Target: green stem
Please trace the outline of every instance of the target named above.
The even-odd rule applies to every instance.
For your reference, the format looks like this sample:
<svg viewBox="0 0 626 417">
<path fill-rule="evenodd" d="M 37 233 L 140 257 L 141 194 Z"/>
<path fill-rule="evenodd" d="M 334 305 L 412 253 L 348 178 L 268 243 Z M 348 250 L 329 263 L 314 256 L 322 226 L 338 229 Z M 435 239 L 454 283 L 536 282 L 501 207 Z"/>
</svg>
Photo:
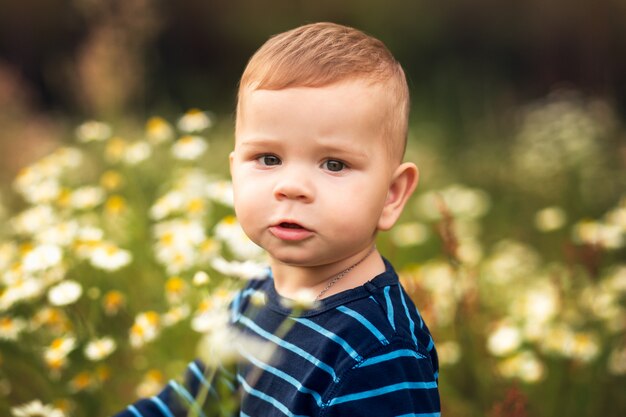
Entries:
<svg viewBox="0 0 626 417">
<path fill-rule="evenodd" d="M 204 376 L 206 382 L 205 384 L 201 384 L 200 389 L 196 397 L 196 401 L 191 404 L 191 409 L 188 415 L 190 417 L 198 417 L 199 413 L 203 406 L 205 402 L 213 380 L 215 376 L 217 368 L 213 367 L 207 367 L 205 371 Z"/>
</svg>

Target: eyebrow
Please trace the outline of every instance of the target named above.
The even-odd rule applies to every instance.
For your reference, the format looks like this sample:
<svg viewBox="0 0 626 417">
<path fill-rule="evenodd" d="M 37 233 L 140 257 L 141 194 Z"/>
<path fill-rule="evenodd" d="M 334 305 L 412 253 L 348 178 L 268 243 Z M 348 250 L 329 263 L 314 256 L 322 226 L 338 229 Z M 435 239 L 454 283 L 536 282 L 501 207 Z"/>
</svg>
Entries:
<svg viewBox="0 0 626 417">
<path fill-rule="evenodd" d="M 353 157 L 365 159 L 368 157 L 361 151 L 359 151 L 356 147 L 353 149 L 348 149 L 331 144 L 326 144 L 322 143 L 321 145 L 324 149 L 326 151 L 331 154 L 339 154 L 341 157 L 341 154 L 348 154 Z"/>
<path fill-rule="evenodd" d="M 248 138 L 240 141 L 239 144 L 242 146 L 249 146 L 247 147 L 256 146 L 262 146 L 275 145 L 280 143 L 280 141 L 279 140 L 275 140 L 263 138 Z"/>
<path fill-rule="evenodd" d="M 324 152 L 328 154 L 328 156 L 338 155 L 340 157 L 347 154 L 352 158 L 367 159 L 367 155 L 362 152 L 355 146 L 354 149 L 349 149 L 336 145 L 330 141 L 323 141 L 319 144 L 319 148 L 323 148 Z M 246 138 L 239 142 L 240 146 L 247 148 L 253 148 L 269 146 L 282 146 L 282 142 L 280 139 L 260 138 Z"/>
</svg>

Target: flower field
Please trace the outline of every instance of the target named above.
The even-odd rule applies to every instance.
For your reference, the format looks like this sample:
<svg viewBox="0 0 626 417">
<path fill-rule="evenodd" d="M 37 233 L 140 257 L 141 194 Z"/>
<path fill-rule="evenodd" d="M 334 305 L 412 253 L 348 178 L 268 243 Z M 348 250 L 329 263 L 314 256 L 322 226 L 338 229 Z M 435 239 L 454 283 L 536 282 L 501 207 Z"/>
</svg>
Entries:
<svg viewBox="0 0 626 417">
<path fill-rule="evenodd" d="M 508 130 L 477 129 L 462 146 L 455 145 L 444 131 L 417 119 L 411 129 L 407 158 L 416 161 L 422 173 L 421 185 L 394 230 L 379 236 L 378 249 L 396 265 L 403 282 L 434 334 L 441 366 L 440 381 L 443 415 L 451 417 L 474 416 L 624 416 L 626 412 L 626 169 L 624 129 L 608 104 L 582 98 L 573 92 L 559 92 L 517 110 Z M 210 361 L 228 360 L 230 337 L 221 331 L 231 294 L 266 267 L 263 251 L 246 238 L 233 215 L 227 156 L 232 147 L 232 123 L 205 111 L 191 110 L 175 121 L 157 117 L 122 128 L 102 121 L 87 121 L 76 128 L 70 142 L 21 170 L 0 202 L 0 415 L 29 416 L 108 416 L 140 397 L 154 395 L 171 378 L 180 378 L 188 362 L 198 356 Z"/>
</svg>

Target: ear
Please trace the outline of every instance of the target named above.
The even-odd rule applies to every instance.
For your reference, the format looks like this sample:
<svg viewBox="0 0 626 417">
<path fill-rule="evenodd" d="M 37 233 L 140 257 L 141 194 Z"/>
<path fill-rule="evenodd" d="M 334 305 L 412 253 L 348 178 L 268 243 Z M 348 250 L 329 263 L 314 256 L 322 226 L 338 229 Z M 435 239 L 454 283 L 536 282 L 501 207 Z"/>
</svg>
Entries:
<svg viewBox="0 0 626 417">
<path fill-rule="evenodd" d="M 391 229 L 398 219 L 406 203 L 418 184 L 419 178 L 419 172 L 417 166 L 413 163 L 408 162 L 400 165 L 395 171 L 390 184 L 386 200 L 378 224 L 378 230 L 384 231 Z"/>
</svg>

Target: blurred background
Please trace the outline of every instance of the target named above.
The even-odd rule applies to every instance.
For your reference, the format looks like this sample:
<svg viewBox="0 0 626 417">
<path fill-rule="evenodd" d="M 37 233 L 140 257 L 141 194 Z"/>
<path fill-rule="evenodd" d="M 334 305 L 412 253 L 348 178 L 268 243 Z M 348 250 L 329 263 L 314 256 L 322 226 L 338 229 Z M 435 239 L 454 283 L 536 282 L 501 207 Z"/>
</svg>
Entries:
<svg viewBox="0 0 626 417">
<path fill-rule="evenodd" d="M 173 122 L 192 107 L 210 113 L 212 154 L 196 161 L 199 167 L 227 179 L 226 154 L 230 150 L 237 83 L 249 57 L 269 36 L 308 22 L 331 21 L 353 26 L 381 39 L 404 66 L 413 98 L 408 154 L 421 167 L 421 186 L 395 233 L 381 237 L 381 247 L 403 272 L 403 278 L 427 316 L 442 347 L 441 391 L 446 416 L 623 416 L 626 412 L 626 273 L 624 244 L 626 227 L 626 2 L 619 0 L 573 1 L 555 0 L 498 1 L 494 0 L 418 1 L 197 0 L 169 1 L 143 0 L 0 0 L 0 217 L 4 239 L 23 243 L 29 239 L 13 237 L 9 219 L 34 203 L 16 194 L 14 179 L 22 169 L 63 146 L 76 144 L 76 127 L 88 120 L 99 120 L 133 140 L 143 138 L 145 121 L 156 115 Z M 127 204 L 139 213 L 164 193 L 163 161 L 148 170 L 122 173 L 151 179 L 136 183 L 139 201 L 126 194 Z M 135 390 L 119 390 L 119 397 L 81 397 L 74 406 L 58 405 L 83 416 L 100 409 L 104 415 L 134 398 Z M 132 385 L 148 372 L 146 363 L 183 353 L 164 340 L 156 352 L 137 362 L 119 384 Z M 9 389 L 5 409 L 40 395 L 52 403 L 56 394 L 39 382 L 31 389 Z M 0 333 L 0 376 L 10 388 L 22 383 L 19 370 L 5 368 L 15 351 Z M 128 313 L 167 306 L 162 287 L 149 297 L 130 285 L 123 291 L 140 299 Z M 143 236 L 138 231 L 132 239 L 119 239 L 137 256 Z M 93 165 L 76 176 L 97 179 Z M 165 284 L 172 271 L 153 272 Z M 127 366 L 124 349 L 113 366 Z M 193 267 L 175 272 L 190 281 Z M 15 313 L 8 307 L 1 307 L 5 318 Z M 3 290 L 13 285 L 5 277 Z M 212 225 L 220 221 L 213 210 Z"/>
<path fill-rule="evenodd" d="M 98 117 L 114 120 L 158 114 L 171 115 L 192 107 L 206 108 L 223 115 L 232 114 L 237 81 L 249 57 L 268 36 L 304 23 L 327 20 L 352 25 L 382 39 L 405 68 L 413 91 L 414 119 L 426 119 L 446 130 L 446 140 L 454 146 L 467 146 L 478 125 L 508 123 L 511 108 L 546 96 L 556 89 L 572 89 L 587 98 L 599 98 L 609 103 L 618 116 L 626 113 L 626 74 L 625 34 L 626 4 L 618 0 L 569 2 L 565 0 L 520 2 L 487 0 L 428 2 L 395 0 L 383 1 L 219 1 L 186 0 L 179 2 L 141 0 L 119 1 L 73 0 L 0 1 L 0 85 L 2 177 L 6 180 L 29 155 L 50 141 L 59 140 L 69 120 Z M 17 126 L 28 127 L 15 135 Z"/>
</svg>

